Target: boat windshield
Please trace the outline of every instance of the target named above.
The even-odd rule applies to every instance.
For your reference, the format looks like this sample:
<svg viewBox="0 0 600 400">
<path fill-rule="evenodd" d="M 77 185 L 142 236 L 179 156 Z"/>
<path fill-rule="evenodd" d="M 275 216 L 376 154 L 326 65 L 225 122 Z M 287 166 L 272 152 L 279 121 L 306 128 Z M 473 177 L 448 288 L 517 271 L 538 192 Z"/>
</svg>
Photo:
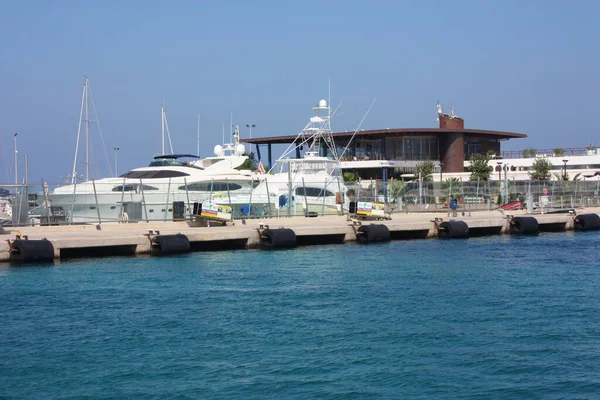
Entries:
<svg viewBox="0 0 600 400">
<path fill-rule="evenodd" d="M 183 161 L 172 159 L 154 159 L 149 165 L 149 167 L 170 166 L 189 167 L 199 169 L 204 169 L 199 166 L 194 164 L 193 162 Z"/>
</svg>

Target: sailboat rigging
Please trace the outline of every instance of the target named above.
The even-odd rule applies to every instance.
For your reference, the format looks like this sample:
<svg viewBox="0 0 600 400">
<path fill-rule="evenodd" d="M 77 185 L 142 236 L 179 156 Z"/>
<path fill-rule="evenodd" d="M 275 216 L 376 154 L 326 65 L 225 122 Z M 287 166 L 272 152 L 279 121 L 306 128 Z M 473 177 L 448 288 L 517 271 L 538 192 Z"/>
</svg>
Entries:
<svg viewBox="0 0 600 400">
<path fill-rule="evenodd" d="M 94 100 L 92 95 L 88 77 L 84 75 L 84 84 L 81 105 L 76 144 L 75 153 L 72 171 L 70 178 L 71 184 L 74 184 L 78 177 L 77 170 L 76 171 L 78 158 L 82 124 L 85 123 L 85 179 L 86 181 L 90 179 L 90 131 L 89 104 L 91 102 L 99 135 L 100 137 L 110 175 L 112 176 L 113 174 L 103 136 Z"/>
</svg>

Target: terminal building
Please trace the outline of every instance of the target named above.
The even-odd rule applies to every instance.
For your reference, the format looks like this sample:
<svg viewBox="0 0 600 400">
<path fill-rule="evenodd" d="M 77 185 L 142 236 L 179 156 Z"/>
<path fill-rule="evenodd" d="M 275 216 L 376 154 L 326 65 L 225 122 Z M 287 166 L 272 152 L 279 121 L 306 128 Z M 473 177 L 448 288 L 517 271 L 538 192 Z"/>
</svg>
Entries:
<svg viewBox="0 0 600 400">
<path fill-rule="evenodd" d="M 509 132 L 475 129 L 465 129 L 464 119 L 454 115 L 453 109 L 450 114 L 444 112 L 438 103 L 438 114 L 439 128 L 400 128 L 337 132 L 331 133 L 343 170 L 356 173 L 363 179 L 376 179 L 399 178 L 404 174 L 414 173 L 416 165 L 424 161 L 432 161 L 436 167 L 436 171 L 440 176 L 444 173 L 452 174 L 464 172 L 465 161 L 470 159 L 472 154 L 492 152 L 498 156 L 501 156 L 501 142 L 509 139 L 526 138 L 525 134 Z M 244 139 L 242 140 L 255 146 L 254 152 L 258 159 L 272 167 L 272 144 L 292 144 L 298 139 L 297 135 Z M 320 150 L 321 156 L 332 156 L 326 145 L 322 145 Z M 297 146 L 296 157 L 301 158 L 302 146 Z"/>
</svg>

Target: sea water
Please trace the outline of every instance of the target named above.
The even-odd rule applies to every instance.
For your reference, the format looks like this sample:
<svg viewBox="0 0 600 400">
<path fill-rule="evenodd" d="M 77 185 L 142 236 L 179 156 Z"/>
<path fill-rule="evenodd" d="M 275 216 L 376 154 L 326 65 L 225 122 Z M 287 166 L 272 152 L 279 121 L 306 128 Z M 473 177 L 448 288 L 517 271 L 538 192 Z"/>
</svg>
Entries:
<svg viewBox="0 0 600 400">
<path fill-rule="evenodd" d="M 50 266 L 0 267 L 0 398 L 149 398 L 305 399 L 426 398 L 584 398 L 600 396 L 600 291 L 599 232 L 572 232 L 525 237 L 499 236 L 461 240 L 397 241 L 373 245 L 318 246 L 271 252 L 255 250 L 194 253 L 175 257 L 150 257 L 73 260 Z"/>
</svg>

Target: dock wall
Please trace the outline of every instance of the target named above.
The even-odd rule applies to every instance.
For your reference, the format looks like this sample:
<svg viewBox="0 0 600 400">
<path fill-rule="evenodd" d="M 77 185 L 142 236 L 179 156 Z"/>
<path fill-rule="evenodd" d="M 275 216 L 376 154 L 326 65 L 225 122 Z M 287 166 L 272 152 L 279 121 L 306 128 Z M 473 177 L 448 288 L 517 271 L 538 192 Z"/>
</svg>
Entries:
<svg viewBox="0 0 600 400">
<path fill-rule="evenodd" d="M 345 216 L 328 216 L 313 218 L 295 217 L 291 218 L 255 219 L 230 223 L 226 226 L 200 227 L 192 227 L 186 222 L 162 222 L 90 225 L 5 228 L 5 232 L 0 235 L 0 262 L 10 261 L 10 243 L 18 238 L 32 240 L 47 239 L 53 244 L 55 259 L 83 256 L 107 256 L 123 254 L 148 254 L 152 252 L 152 237 L 159 235 L 183 234 L 188 238 L 193 250 L 211 250 L 237 248 L 253 248 L 260 247 L 259 227 L 280 228 L 288 228 L 293 230 L 300 244 L 313 244 L 351 242 L 357 240 L 356 230 L 362 224 L 382 224 L 387 226 L 393 239 L 430 238 L 438 238 L 437 226 L 444 221 L 456 220 L 464 221 L 473 232 L 500 234 L 508 234 L 510 230 L 510 219 L 514 216 L 527 215 L 523 212 L 482 211 L 463 216 L 449 217 L 443 213 L 393 214 L 390 220 L 353 220 Z M 555 214 L 533 215 L 537 220 L 542 231 L 544 226 L 557 227 L 561 230 L 574 230 L 574 215 L 567 213 Z M 577 214 L 590 213 L 600 213 L 599 208 L 584 210 L 577 210 Z"/>
</svg>

